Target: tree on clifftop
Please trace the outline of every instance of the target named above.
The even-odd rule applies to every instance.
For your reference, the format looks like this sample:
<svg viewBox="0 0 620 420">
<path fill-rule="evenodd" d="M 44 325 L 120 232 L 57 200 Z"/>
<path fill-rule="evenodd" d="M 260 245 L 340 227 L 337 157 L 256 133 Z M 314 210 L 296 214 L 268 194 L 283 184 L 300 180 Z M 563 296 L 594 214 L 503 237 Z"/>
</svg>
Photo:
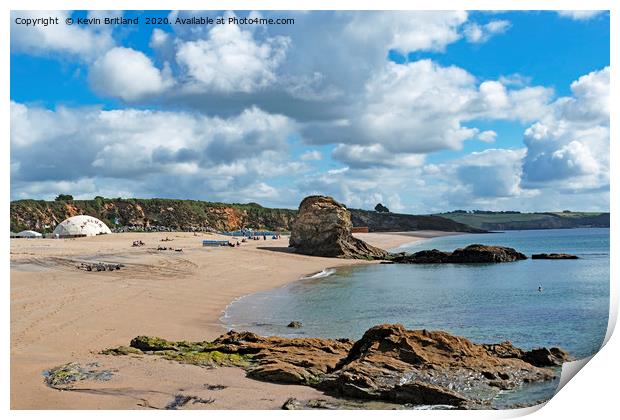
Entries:
<svg viewBox="0 0 620 420">
<path fill-rule="evenodd" d="M 375 211 L 380 212 L 386 212 L 384 213 L 390 212 L 389 209 L 382 204 L 380 203 L 379 203 L 374 207 Z"/>
<path fill-rule="evenodd" d="M 64 194 L 59 194 L 55 199 L 54 201 L 71 201 L 73 200 L 73 196 L 72 195 Z"/>
</svg>

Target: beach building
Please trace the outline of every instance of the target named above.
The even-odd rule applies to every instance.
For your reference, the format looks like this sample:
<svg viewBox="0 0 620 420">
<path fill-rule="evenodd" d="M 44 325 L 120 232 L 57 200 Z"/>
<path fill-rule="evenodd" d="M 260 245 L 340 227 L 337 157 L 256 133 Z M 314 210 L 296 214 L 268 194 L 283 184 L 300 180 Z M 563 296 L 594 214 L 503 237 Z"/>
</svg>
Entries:
<svg viewBox="0 0 620 420">
<path fill-rule="evenodd" d="M 203 247 L 208 247 L 215 246 L 213 247 L 222 246 L 227 246 L 229 245 L 229 241 L 227 240 L 203 240 L 202 243 Z"/>
<path fill-rule="evenodd" d="M 351 230 L 352 233 L 369 233 L 369 228 L 366 226 L 353 226 Z"/>
<path fill-rule="evenodd" d="M 94 236 L 102 234 L 109 234 L 112 232 L 105 223 L 95 217 L 84 215 L 77 215 L 69 218 L 57 225 L 53 232 L 53 234 L 60 238 L 67 237 L 77 237 Z"/>
<path fill-rule="evenodd" d="M 15 235 L 15 237 L 20 238 L 41 238 L 42 234 L 35 231 L 29 230 L 23 230 Z"/>
</svg>

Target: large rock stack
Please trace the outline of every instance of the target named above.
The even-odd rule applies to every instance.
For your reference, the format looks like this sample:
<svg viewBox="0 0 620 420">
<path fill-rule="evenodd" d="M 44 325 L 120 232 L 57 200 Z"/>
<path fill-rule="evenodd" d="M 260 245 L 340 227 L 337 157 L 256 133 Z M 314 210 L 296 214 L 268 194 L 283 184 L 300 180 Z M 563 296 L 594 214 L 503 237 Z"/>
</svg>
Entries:
<svg viewBox="0 0 620 420">
<path fill-rule="evenodd" d="M 316 256 L 346 258 L 383 259 L 389 254 L 385 251 L 370 245 L 363 241 L 352 236 L 351 230 L 352 228 L 351 215 L 344 205 L 327 196 L 309 196 L 302 201 L 299 207 L 298 215 L 292 226 L 290 242 L 290 246 L 295 248 L 296 253 Z"/>
</svg>

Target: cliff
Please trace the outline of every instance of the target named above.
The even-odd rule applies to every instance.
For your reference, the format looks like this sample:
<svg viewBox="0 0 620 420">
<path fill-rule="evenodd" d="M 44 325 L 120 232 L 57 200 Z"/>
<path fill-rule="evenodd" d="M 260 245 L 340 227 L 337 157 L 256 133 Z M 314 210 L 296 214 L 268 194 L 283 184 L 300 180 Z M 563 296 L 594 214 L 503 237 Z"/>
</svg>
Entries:
<svg viewBox="0 0 620 420">
<path fill-rule="evenodd" d="M 206 231 L 230 231 L 245 228 L 264 229 L 282 231 L 290 231 L 298 210 L 265 208 L 256 203 L 242 204 L 230 204 L 191 200 L 159 199 L 127 199 L 98 197 L 92 200 L 50 201 L 36 200 L 18 200 L 10 203 L 10 219 L 11 231 L 17 232 L 27 229 L 43 232 L 51 232 L 58 223 L 69 217 L 82 214 L 94 216 L 105 222 L 111 229 L 124 230 L 163 230 Z M 467 232 L 478 232 L 482 231 L 451 220 L 434 216 L 419 216 L 403 214 L 383 213 L 360 210 L 351 210 L 352 226 L 368 226 L 370 231 L 380 232 L 422 230 L 433 230 Z"/>
<path fill-rule="evenodd" d="M 22 200 L 11 202 L 10 211 L 12 232 L 28 229 L 44 232 L 53 230 L 56 225 L 68 217 L 85 214 L 99 218 L 111 228 L 126 230 L 139 230 L 230 231 L 245 228 L 280 230 L 288 230 L 297 211 L 286 209 L 269 209 L 254 203 L 246 204 L 228 204 L 189 200 L 155 199 L 116 199 L 98 198 L 94 200 L 52 201 Z"/>
<path fill-rule="evenodd" d="M 370 232 L 397 232 L 421 230 L 433 230 L 453 232 L 485 233 L 484 228 L 477 228 L 443 217 L 431 215 L 416 215 L 392 213 L 384 213 L 355 209 L 350 209 L 352 222 L 354 226 L 367 226 Z"/>
</svg>

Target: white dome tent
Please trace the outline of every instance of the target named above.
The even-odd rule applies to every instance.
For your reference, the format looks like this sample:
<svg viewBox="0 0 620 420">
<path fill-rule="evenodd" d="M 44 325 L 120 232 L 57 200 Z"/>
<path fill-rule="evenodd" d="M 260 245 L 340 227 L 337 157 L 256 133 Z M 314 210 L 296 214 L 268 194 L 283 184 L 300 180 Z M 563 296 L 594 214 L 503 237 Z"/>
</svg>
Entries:
<svg viewBox="0 0 620 420">
<path fill-rule="evenodd" d="M 103 222 L 95 217 L 84 215 L 79 215 L 68 218 L 54 228 L 53 234 L 58 237 L 73 237 L 94 236 L 102 234 L 110 234 L 111 232 L 107 225 Z"/>
<path fill-rule="evenodd" d="M 41 238 L 42 236 L 42 234 L 35 231 L 29 230 L 24 230 L 16 234 L 16 237 L 19 238 Z"/>
</svg>

